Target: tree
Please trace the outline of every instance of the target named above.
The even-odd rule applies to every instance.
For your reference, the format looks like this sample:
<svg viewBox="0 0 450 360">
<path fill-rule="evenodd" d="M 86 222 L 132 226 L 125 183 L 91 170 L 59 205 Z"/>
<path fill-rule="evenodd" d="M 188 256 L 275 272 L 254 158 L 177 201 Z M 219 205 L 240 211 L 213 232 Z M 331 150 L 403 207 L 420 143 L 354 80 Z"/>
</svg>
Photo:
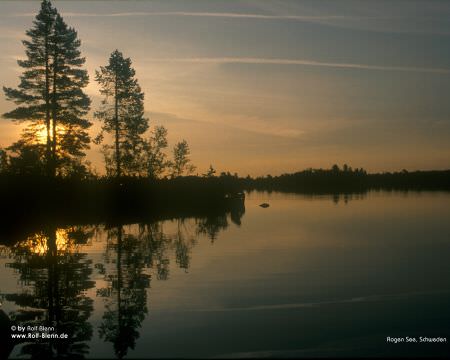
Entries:
<svg viewBox="0 0 450 360">
<path fill-rule="evenodd" d="M 176 177 L 180 176 L 184 174 L 192 174 L 196 167 L 191 164 L 191 160 L 189 159 L 190 151 L 188 144 L 186 140 L 182 140 L 182 141 L 176 144 L 173 150 L 173 155 L 174 159 L 172 165 L 172 177 Z"/>
<path fill-rule="evenodd" d="M 102 66 L 96 73 L 96 80 L 100 85 L 100 91 L 104 98 L 101 109 L 95 113 L 95 117 L 103 121 L 102 130 L 95 142 L 100 144 L 104 139 L 103 135 L 105 131 L 114 137 L 114 145 L 104 145 L 103 149 L 107 171 L 111 175 L 119 177 L 123 175 L 132 176 L 142 174 L 144 165 L 145 147 L 145 142 L 142 136 L 148 128 L 148 119 L 144 117 L 144 95 L 135 76 L 135 71 L 131 66 L 131 58 L 124 58 L 121 52 L 116 50 L 110 55 L 108 66 Z"/>
<path fill-rule="evenodd" d="M 336 164 L 334 164 L 331 169 L 333 173 L 339 173 L 340 171 L 340 169 L 338 165 Z"/>
<path fill-rule="evenodd" d="M 89 80 L 87 71 L 81 68 L 85 62 L 85 58 L 82 58 L 79 49 L 81 43 L 74 29 L 68 27 L 58 13 L 55 20 L 54 31 L 51 37 L 52 73 L 52 88 L 51 101 L 52 111 L 52 161 L 55 167 L 61 168 L 61 172 L 68 172 L 71 168 L 79 166 L 80 161 L 85 155 L 84 151 L 89 148 L 90 139 L 87 129 L 93 124 L 84 118 L 89 110 L 90 98 L 81 90 L 87 86 Z"/>
<path fill-rule="evenodd" d="M 85 155 L 83 151 L 89 147 L 89 137 L 86 130 L 91 126 L 90 122 L 83 118 L 89 110 L 90 100 L 81 90 L 88 84 L 87 70 L 80 69 L 86 60 L 80 56 L 80 41 L 75 30 L 67 26 L 62 18 L 48 0 L 42 0 L 41 9 L 33 23 L 33 27 L 25 33 L 30 39 L 23 41 L 27 60 L 18 60 L 18 65 L 24 69 L 18 89 L 3 87 L 7 99 L 14 102 L 20 106 L 2 116 L 18 122 L 28 122 L 27 127 L 22 137 L 23 142 L 29 145 L 41 143 L 45 143 L 45 155 L 46 171 L 48 175 L 54 176 L 58 168 L 60 175 L 64 173 L 73 161 L 77 161 Z M 41 134 L 45 132 L 45 141 Z"/>
<path fill-rule="evenodd" d="M 170 164 L 164 151 L 168 147 L 167 134 L 167 129 L 163 126 L 156 126 L 152 133 L 150 138 L 147 143 L 147 175 L 151 178 L 158 178 L 164 173 L 166 169 Z"/>
<path fill-rule="evenodd" d="M 46 175 L 45 146 L 41 144 L 30 144 L 25 140 L 21 139 L 10 146 L 6 149 L 12 154 L 9 158 L 9 171 L 14 174 L 27 175 Z"/>
<path fill-rule="evenodd" d="M 52 32 L 56 11 L 48 0 L 41 3 L 41 8 L 33 23 L 34 27 L 25 33 L 31 40 L 22 40 L 28 60 L 18 60 L 18 65 L 25 69 L 21 77 L 21 81 L 17 89 L 3 87 L 7 99 L 13 101 L 18 105 L 26 105 L 18 107 L 14 110 L 4 114 L 3 117 L 12 119 L 18 122 L 22 122 L 26 121 L 31 122 L 29 128 L 32 132 L 35 139 L 39 128 L 44 124 L 46 131 L 46 157 L 48 170 L 50 173 L 51 144 L 50 129 L 51 129 L 50 116 L 50 49 L 49 40 Z"/>
<path fill-rule="evenodd" d="M 213 177 L 216 173 L 216 171 L 211 164 L 210 165 L 206 173 L 202 175 L 204 176 L 202 177 L 209 177 L 207 178 Z"/>
</svg>

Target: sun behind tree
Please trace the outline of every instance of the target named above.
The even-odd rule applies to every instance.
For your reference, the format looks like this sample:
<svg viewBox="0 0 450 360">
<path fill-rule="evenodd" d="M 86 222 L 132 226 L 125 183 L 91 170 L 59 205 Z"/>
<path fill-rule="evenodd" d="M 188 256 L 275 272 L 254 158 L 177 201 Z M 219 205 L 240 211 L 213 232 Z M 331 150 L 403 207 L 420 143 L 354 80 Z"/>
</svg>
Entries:
<svg viewBox="0 0 450 360">
<path fill-rule="evenodd" d="M 14 102 L 19 106 L 13 110 L 4 114 L 3 117 L 27 124 L 20 141 L 14 144 L 13 148 L 19 153 L 23 150 L 37 149 L 39 144 L 46 145 L 41 154 L 37 154 L 45 164 L 46 174 L 50 176 L 61 175 L 66 175 L 80 164 L 85 155 L 85 150 L 89 148 L 90 139 L 87 130 L 92 124 L 85 117 L 89 111 L 90 99 L 82 90 L 88 83 L 88 75 L 86 70 L 81 68 L 86 63 L 79 50 L 81 43 L 75 30 L 67 25 L 49 0 L 44 0 L 41 4 L 41 8 L 33 23 L 33 27 L 25 33 L 30 38 L 23 41 L 27 58 L 26 60 L 18 60 L 18 65 L 24 69 L 17 89 L 3 87 L 7 99 Z"/>
</svg>

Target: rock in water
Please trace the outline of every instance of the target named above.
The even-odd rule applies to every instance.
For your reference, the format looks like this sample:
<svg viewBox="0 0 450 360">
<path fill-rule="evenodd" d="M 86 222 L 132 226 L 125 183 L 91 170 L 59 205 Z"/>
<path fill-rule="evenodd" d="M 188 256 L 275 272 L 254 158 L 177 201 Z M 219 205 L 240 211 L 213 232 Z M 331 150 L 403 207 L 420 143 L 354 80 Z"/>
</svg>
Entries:
<svg viewBox="0 0 450 360">
<path fill-rule="evenodd" d="M 263 203 L 259 205 L 260 207 L 265 208 L 269 207 L 270 205 L 267 203 Z"/>
</svg>

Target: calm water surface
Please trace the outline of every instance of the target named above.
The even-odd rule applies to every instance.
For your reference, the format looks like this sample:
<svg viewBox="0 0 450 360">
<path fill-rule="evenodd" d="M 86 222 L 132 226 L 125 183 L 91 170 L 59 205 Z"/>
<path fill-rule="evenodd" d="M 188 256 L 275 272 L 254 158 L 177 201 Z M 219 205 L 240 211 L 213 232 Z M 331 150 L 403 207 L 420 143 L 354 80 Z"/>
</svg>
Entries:
<svg viewBox="0 0 450 360">
<path fill-rule="evenodd" d="M 17 324 L 32 325 L 58 324 L 56 332 L 68 334 L 69 340 L 46 340 L 23 342 L 14 347 L 12 358 L 54 354 L 83 354 L 86 358 L 139 357 L 224 357 L 279 356 L 308 357 L 427 355 L 450 356 L 450 193 L 402 193 L 372 192 L 367 194 L 344 197 L 253 193 L 247 195 L 244 213 L 198 219 L 176 219 L 159 223 L 126 225 L 107 228 L 103 225 L 44 229 L 11 246 L 1 247 L 0 290 L 3 311 Z M 447 337 L 447 344 L 386 344 L 388 337 Z M 265 209 L 259 206 L 263 201 L 271 205 Z"/>
</svg>

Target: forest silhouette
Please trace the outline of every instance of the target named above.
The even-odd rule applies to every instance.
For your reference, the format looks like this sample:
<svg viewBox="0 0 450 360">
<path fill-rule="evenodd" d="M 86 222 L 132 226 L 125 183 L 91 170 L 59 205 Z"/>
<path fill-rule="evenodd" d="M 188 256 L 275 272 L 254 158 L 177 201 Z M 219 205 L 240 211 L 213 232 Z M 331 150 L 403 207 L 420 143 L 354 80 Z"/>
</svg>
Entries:
<svg viewBox="0 0 450 360">
<path fill-rule="evenodd" d="M 190 148 L 186 140 L 180 140 L 172 149 L 172 157 L 168 156 L 167 128 L 160 126 L 151 127 L 144 111 L 144 93 L 139 84 L 131 59 L 126 57 L 118 50 L 112 51 L 105 65 L 96 70 L 95 75 L 103 99 L 98 109 L 91 109 L 91 100 L 84 90 L 90 81 L 84 65 L 85 60 L 80 51 L 81 42 L 75 29 L 69 27 L 50 1 L 42 0 L 41 7 L 23 41 L 26 59 L 17 61 L 23 71 L 17 88 L 3 88 L 7 100 L 14 102 L 18 106 L 2 116 L 24 126 L 20 139 L 0 151 L 0 191 L 6 215 L 2 217 L 3 229 L 6 233 L 18 224 L 47 223 L 50 219 L 58 224 L 79 223 L 127 223 L 151 219 L 155 220 L 183 216 L 201 216 L 226 212 L 243 206 L 243 192 L 257 190 L 314 193 L 363 193 L 373 189 L 404 190 L 450 190 L 450 171 L 424 171 L 369 174 L 362 168 L 353 169 L 347 165 L 335 165 L 330 169 L 308 169 L 297 173 L 251 178 L 225 172 L 217 174 L 212 164 L 203 175 L 192 176 L 195 168 L 190 159 Z M 101 146 L 105 165 L 105 175 L 99 176 L 85 156 L 92 142 Z M 101 131 L 93 140 L 88 131 L 93 126 L 87 115 L 94 110 L 94 118 L 102 124 Z"/>
</svg>

